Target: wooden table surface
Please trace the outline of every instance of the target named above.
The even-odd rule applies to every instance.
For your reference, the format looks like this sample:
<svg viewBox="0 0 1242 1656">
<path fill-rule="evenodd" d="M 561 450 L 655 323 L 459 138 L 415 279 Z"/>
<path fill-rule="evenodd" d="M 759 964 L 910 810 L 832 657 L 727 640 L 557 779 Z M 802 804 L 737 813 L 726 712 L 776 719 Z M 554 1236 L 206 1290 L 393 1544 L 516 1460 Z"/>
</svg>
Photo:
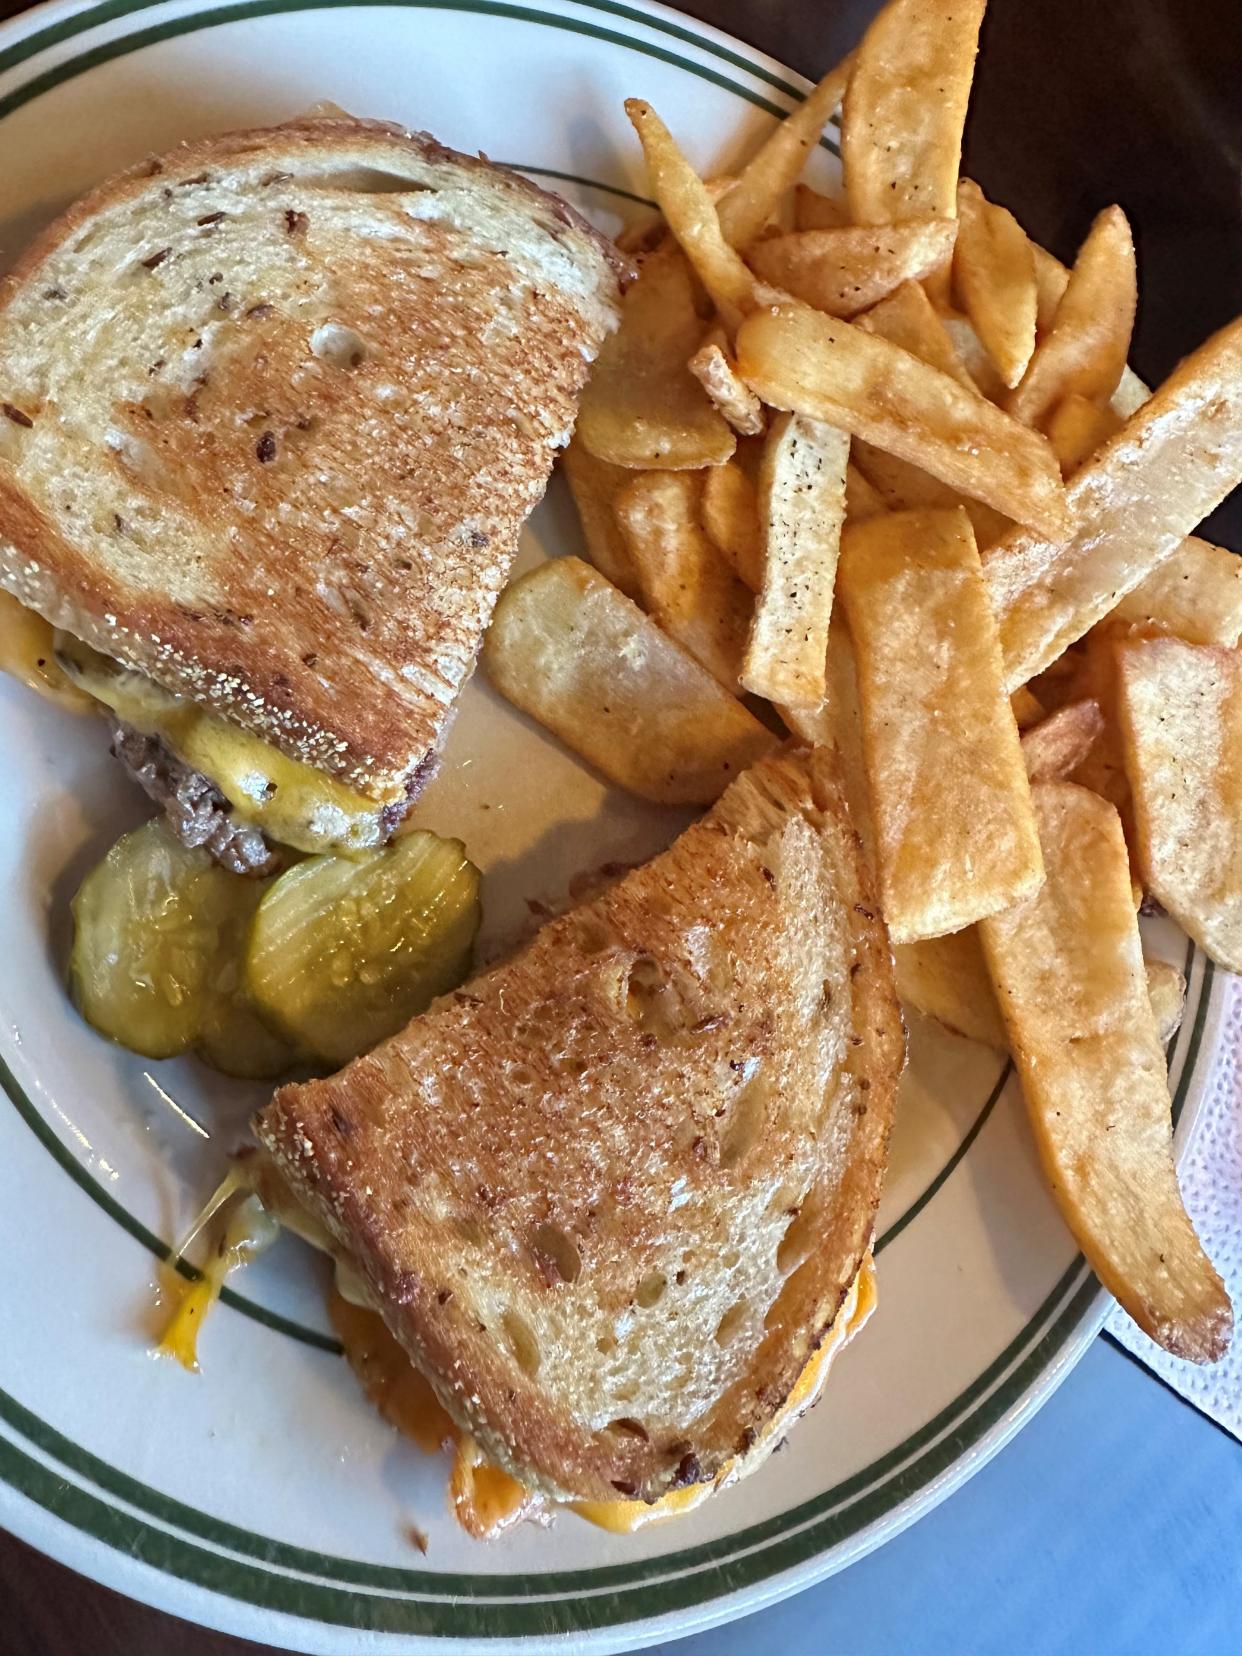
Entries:
<svg viewBox="0 0 1242 1656">
<path fill-rule="evenodd" d="M 1099 207 L 1118 199 L 1132 218 L 1139 252 L 1142 295 L 1133 359 L 1144 379 L 1159 380 L 1185 351 L 1242 308 L 1242 99 L 1242 30 L 1237 0 L 991 0 L 967 139 L 966 168 L 993 198 L 1006 202 L 1038 239 L 1067 259 Z M 261 1647 L 205 1632 L 120 1599 L 0 1535 L 0 1656 L 242 1656 Z M 868 0 L 683 0 L 683 9 L 718 24 L 813 77 L 847 51 L 875 6 Z M 1235 496 L 1211 521 L 1214 537 L 1242 550 L 1242 502 Z M 1007 1522 L 1004 1481 L 996 1467 L 981 1478 L 996 1490 L 995 1525 Z M 757 1649 L 768 1645 L 761 1617 L 750 1623 Z M 973 1486 L 954 1498 L 964 1506 L 984 1498 Z M 818 1619 L 803 1630 L 816 1644 L 825 1624 Z M 1242 1620 L 1242 1588 L 1239 1584 L 1233 1626 Z M 934 1514 L 918 1530 L 924 1534 L 945 1519 Z M 787 1619 L 781 1619 L 782 1650 L 790 1646 Z M 918 1641 L 911 1624 L 910 1649 L 931 1649 Z M 0 3 L 0 16 L 24 9 Z M 1061 1648 L 1035 1640 L 1029 1649 Z M 1158 1477 L 1150 1500 L 1162 1500 Z M 831 1585 L 814 1591 L 817 1606 Z"/>
</svg>

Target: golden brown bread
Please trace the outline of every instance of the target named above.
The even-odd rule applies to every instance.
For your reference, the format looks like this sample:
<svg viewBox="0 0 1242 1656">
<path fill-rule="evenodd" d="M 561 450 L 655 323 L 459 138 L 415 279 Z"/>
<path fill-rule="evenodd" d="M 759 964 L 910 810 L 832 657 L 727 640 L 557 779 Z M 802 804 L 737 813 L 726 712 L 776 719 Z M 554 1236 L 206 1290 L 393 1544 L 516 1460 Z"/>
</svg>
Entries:
<svg viewBox="0 0 1242 1656">
<path fill-rule="evenodd" d="M 830 750 L 786 752 L 754 766 L 664 854 L 543 930 L 521 954 L 440 1001 L 393 1039 L 331 1079 L 281 1089 L 255 1125 L 295 1197 L 332 1235 L 364 1279 L 393 1331 L 455 1418 L 505 1470 L 557 1497 L 653 1499 L 677 1484 L 704 1480 L 747 1447 L 783 1402 L 836 1315 L 870 1244 L 904 1042 L 887 944 L 873 907 Z"/>
<path fill-rule="evenodd" d="M 573 425 L 578 390 L 619 303 L 620 256 L 561 201 L 509 172 L 382 123 L 322 116 L 192 143 L 110 181 L 71 208 L 28 252 L 0 290 L 0 586 L 93 646 L 378 799 L 392 798 L 437 744 L 516 551 L 518 533 Z"/>
</svg>

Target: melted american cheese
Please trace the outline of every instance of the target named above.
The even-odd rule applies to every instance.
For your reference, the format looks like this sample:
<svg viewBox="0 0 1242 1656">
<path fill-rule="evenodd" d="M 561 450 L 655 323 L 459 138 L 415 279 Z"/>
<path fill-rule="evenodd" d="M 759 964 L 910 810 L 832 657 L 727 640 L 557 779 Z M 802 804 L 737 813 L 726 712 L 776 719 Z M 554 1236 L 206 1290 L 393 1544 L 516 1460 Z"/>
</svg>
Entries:
<svg viewBox="0 0 1242 1656">
<path fill-rule="evenodd" d="M 53 629 L 47 621 L 22 605 L 8 592 L 0 592 L 0 670 L 62 707 L 75 712 L 89 712 L 96 706 L 93 699 L 73 684 L 55 659 Z"/>
<path fill-rule="evenodd" d="M 56 635 L 57 660 L 75 690 L 112 709 L 122 721 L 145 734 L 157 736 L 190 767 L 208 777 L 226 798 L 238 819 L 261 829 L 272 840 L 312 853 L 330 849 L 363 850 L 382 841 L 381 805 L 322 772 L 288 756 L 250 732 L 203 709 L 190 700 L 170 694 L 142 674 L 132 672 L 62 632 Z"/>
<path fill-rule="evenodd" d="M 295 1202 L 261 1157 L 238 1163 L 208 1203 L 190 1233 L 191 1238 L 241 1191 L 248 1192 L 233 1212 L 201 1280 L 185 1286 L 157 1348 L 197 1371 L 196 1340 L 204 1319 L 230 1272 L 245 1264 L 270 1243 L 281 1223 L 333 1258 L 337 1281 L 329 1299 L 330 1320 L 365 1394 L 386 1421 L 426 1451 L 455 1450 L 448 1488 L 456 1518 L 472 1537 L 490 1540 L 521 1519 L 556 1507 L 487 1460 L 477 1444 L 454 1423 L 371 1302 L 370 1292 L 321 1226 Z M 653 1503 L 631 1500 L 566 1502 L 565 1509 L 610 1532 L 624 1534 L 686 1514 L 716 1492 L 758 1467 L 796 1419 L 818 1399 L 836 1357 L 867 1322 L 876 1306 L 874 1263 L 868 1252 L 823 1343 L 803 1371 L 782 1407 L 772 1416 L 747 1454 L 728 1461 L 713 1481 L 672 1490 Z"/>
</svg>

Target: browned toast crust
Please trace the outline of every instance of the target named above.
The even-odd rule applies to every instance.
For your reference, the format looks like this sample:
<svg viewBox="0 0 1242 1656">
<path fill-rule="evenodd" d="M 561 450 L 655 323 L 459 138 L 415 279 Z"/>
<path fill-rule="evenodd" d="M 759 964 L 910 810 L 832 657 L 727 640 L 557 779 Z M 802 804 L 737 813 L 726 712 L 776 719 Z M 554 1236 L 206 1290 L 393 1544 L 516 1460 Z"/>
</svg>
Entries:
<svg viewBox="0 0 1242 1656">
<path fill-rule="evenodd" d="M 904 1042 L 886 938 L 875 913 L 829 751 L 780 755 L 750 770 L 665 854 L 543 930 L 520 955 L 443 999 L 396 1037 L 329 1080 L 282 1088 L 255 1126 L 296 1196 L 332 1234 L 369 1284 L 389 1325 L 459 1423 L 508 1471 L 558 1497 L 654 1499 L 671 1487 L 708 1478 L 746 1449 L 787 1397 L 838 1312 L 871 1241 Z"/>
<path fill-rule="evenodd" d="M 391 798 L 437 743 L 515 555 L 519 532 L 573 423 L 579 388 L 617 305 L 620 256 L 562 201 L 512 173 L 385 124 L 329 117 L 198 141 L 113 179 L 75 205 L 35 243 L 0 289 L 0 401 L 21 416 L 0 421 L 0 584 L 49 618 L 173 691 L 191 696 L 376 799 Z"/>
</svg>

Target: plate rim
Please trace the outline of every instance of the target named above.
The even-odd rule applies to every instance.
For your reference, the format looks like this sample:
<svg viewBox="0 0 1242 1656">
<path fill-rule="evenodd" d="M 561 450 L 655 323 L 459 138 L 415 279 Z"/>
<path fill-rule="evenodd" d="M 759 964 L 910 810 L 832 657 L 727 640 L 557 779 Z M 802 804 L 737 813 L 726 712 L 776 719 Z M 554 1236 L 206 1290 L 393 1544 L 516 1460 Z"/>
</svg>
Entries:
<svg viewBox="0 0 1242 1656">
<path fill-rule="evenodd" d="M 974 1388 L 998 1370 L 994 1396 L 1006 1395 L 1007 1404 L 939 1468 L 874 1518 L 772 1570 L 639 1619 L 622 1618 L 515 1634 L 523 1649 L 563 1648 L 567 1640 L 588 1640 L 598 1649 L 624 1648 L 709 1626 L 751 1612 L 841 1569 L 931 1509 L 1004 1446 L 1069 1372 L 1101 1326 L 1112 1304 L 1078 1257 L 1027 1324 L 987 1370 L 948 1407 L 890 1453 L 897 1456 L 956 1407 Z M 594 13 L 658 29 L 797 98 L 809 83 L 801 76 L 722 31 L 649 0 L 536 0 L 520 7 L 503 0 L 369 0 L 386 8 L 494 14 L 537 23 L 559 18 L 557 26 L 616 40 L 613 30 L 580 28 L 577 13 Z M 208 0 L 174 0 L 164 20 L 150 28 L 125 34 L 30 77 L 0 97 L 0 118 L 88 69 L 162 39 L 227 22 L 304 10 L 365 10 L 368 0 L 247 0 L 215 5 Z M 0 25 L 0 74 L 92 29 L 163 8 L 169 0 L 44 0 L 43 4 Z M 90 1570 L 90 1558 L 110 1549 L 121 1573 L 134 1570 L 133 1550 L 82 1525 L 57 1533 L 64 1521 L 46 1502 L 36 1506 L 19 1492 L 28 1522 L 8 1524 L 13 1532 L 100 1581 L 114 1572 Z M 201 1581 L 196 1589 L 202 1604 L 220 1608 L 205 1624 L 236 1632 L 254 1632 L 254 1618 L 272 1618 L 280 1637 L 288 1638 L 290 1624 L 364 1636 L 392 1649 L 391 1632 L 370 1624 L 311 1617 L 264 1601 L 219 1592 Z M 1189 957 L 1202 962 L 1193 1028 L 1180 1048 L 1179 1105 L 1184 1103 L 1197 1073 L 1200 1055 L 1217 1045 L 1222 997 L 1211 964 L 1192 949 Z M 626 1565 L 572 1571 L 578 1579 L 646 1572 L 617 1589 L 618 1600 L 639 1591 L 651 1599 L 650 1574 L 669 1573 L 655 1593 L 696 1577 L 677 1565 L 737 1539 L 737 1532 L 696 1548 Z M 770 99 L 668 51 L 654 52 L 771 112 L 783 113 Z M 405 1648 L 473 1648 L 478 1633 L 424 1630 L 401 1634 Z M 60 1436 L 0 1392 L 0 1418 L 34 1444 L 42 1432 Z M 10 1500 L 12 1457 L 23 1452 L 6 1434 L 0 1434 L 0 1490 L 7 1521 L 19 1513 Z M 828 1492 L 751 1530 L 790 1529 L 798 1514 L 837 1492 Z M 143 1593 L 138 1583 L 107 1579 L 109 1584 L 167 1610 L 160 1593 Z M 157 1583 L 188 1579 L 150 1565 L 140 1568 Z M 950 1443 L 988 1407 L 986 1401 L 942 1439 Z M 504 1615 L 516 1606 L 479 1597 L 478 1605 Z M 505 1630 L 485 1634 L 479 1648 L 495 1649 Z M 1194 1124 L 1188 1118 L 1178 1144 L 1183 1153 Z M 648 52 L 649 44 L 629 37 L 618 43 Z M 838 1488 L 863 1480 L 883 1458 Z M 437 1571 L 395 1573 L 434 1579 Z M 528 1579 L 537 1583 L 558 1579 L 549 1572 Z M 804 1529 L 818 1527 L 821 1519 L 807 1518 Z M 336 1649 L 338 1644 L 314 1642 L 313 1648 Z M 243 1613 L 242 1622 L 226 1613 L 230 1607 Z M 1015 1381 L 1034 1363 L 1030 1380 Z M 34 1436 L 15 1423 L 24 1416 Z M 47 1468 L 26 1456 L 28 1464 L 46 1473 Z"/>
</svg>

